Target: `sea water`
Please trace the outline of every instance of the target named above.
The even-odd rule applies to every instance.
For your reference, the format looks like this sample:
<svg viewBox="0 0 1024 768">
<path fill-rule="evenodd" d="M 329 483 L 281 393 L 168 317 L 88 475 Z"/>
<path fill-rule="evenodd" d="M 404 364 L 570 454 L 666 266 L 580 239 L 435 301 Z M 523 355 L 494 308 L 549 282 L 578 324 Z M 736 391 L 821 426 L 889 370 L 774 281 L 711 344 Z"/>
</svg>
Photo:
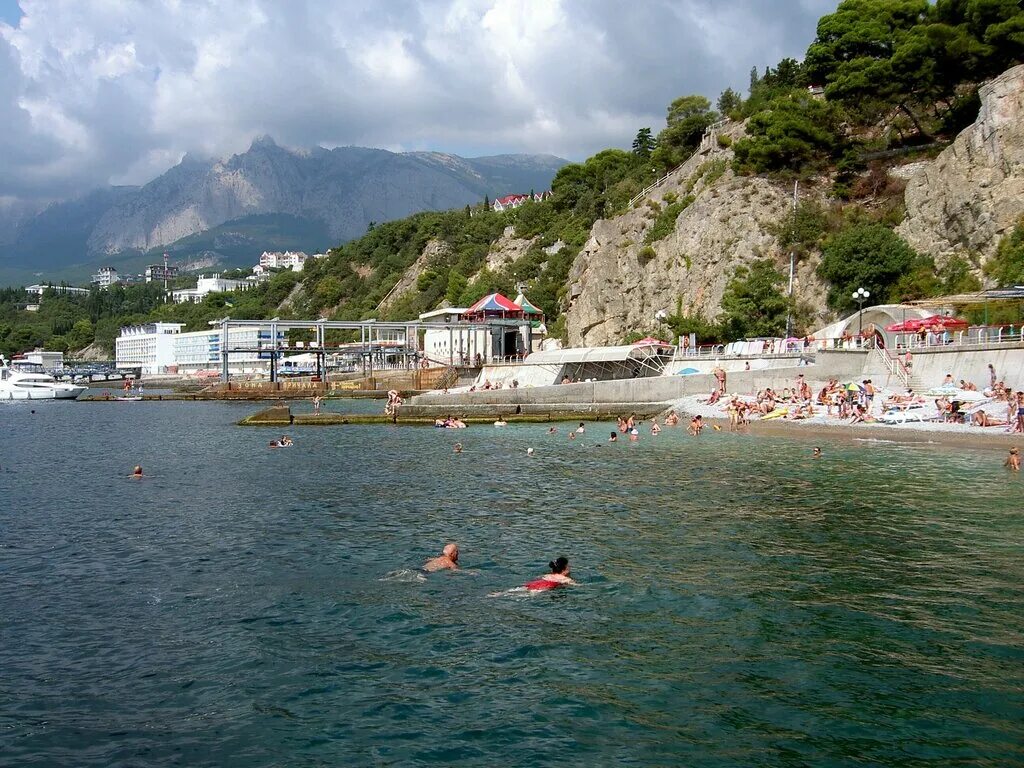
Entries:
<svg viewBox="0 0 1024 768">
<path fill-rule="evenodd" d="M 576 441 L 539 424 L 462 430 L 369 426 L 291 428 L 294 448 L 268 449 L 281 430 L 234 427 L 253 405 L 217 403 L 62 403 L 0 404 L 0 764 L 7 766 L 572 765 L 816 766 L 927 765 L 1024 765 L 1024 521 L 1021 478 L 1001 468 L 1002 452 L 822 440 L 824 458 L 813 460 L 808 441 L 707 432 L 696 440 L 677 428 L 633 442 L 606 443 L 611 426 L 594 424 Z M 537 576 L 559 555 L 567 556 L 580 586 L 544 594 L 502 593 Z M 449 539 L 460 543 L 464 572 L 423 575 L 415 570 Z M 142 481 L 127 477 L 135 463 L 146 471 Z"/>
</svg>

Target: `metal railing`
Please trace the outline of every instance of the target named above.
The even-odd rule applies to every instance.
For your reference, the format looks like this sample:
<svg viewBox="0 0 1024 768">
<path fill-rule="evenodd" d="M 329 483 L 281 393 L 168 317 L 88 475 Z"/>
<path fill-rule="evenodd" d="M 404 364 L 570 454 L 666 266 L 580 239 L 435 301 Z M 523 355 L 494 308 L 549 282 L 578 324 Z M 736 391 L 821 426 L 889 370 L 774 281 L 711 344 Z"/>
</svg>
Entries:
<svg viewBox="0 0 1024 768">
<path fill-rule="evenodd" d="M 1011 324 L 996 326 L 975 326 L 959 331 L 948 331 L 935 333 L 929 332 L 923 335 L 916 333 L 897 333 L 894 338 L 895 348 L 914 350 L 948 348 L 952 346 L 961 347 L 984 347 L 1002 344 L 1024 344 L 1024 325 Z"/>
<path fill-rule="evenodd" d="M 677 172 L 694 158 L 704 153 L 708 147 L 714 148 L 707 141 L 717 130 L 730 121 L 726 120 L 720 120 L 707 127 L 698 148 L 684 161 L 669 171 L 663 176 L 656 181 L 649 185 L 636 195 L 629 201 L 628 208 L 632 209 L 639 201 L 643 199 L 653 191 L 663 185 L 671 176 Z"/>
<path fill-rule="evenodd" d="M 876 346 L 875 351 L 885 366 L 891 376 L 897 377 L 902 383 L 904 387 L 909 387 L 910 381 L 910 374 L 902 360 L 892 355 L 882 346 Z"/>
</svg>

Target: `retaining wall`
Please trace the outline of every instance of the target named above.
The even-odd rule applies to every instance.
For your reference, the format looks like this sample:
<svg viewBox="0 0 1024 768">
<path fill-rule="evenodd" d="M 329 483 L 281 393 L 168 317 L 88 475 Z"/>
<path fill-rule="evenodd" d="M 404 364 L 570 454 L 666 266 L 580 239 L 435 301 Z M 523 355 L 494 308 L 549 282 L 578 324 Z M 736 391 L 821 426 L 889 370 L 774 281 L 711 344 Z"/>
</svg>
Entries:
<svg viewBox="0 0 1024 768">
<path fill-rule="evenodd" d="M 916 348 L 912 350 L 912 375 L 923 385 L 930 388 L 940 385 L 947 373 L 952 374 L 956 383 L 962 378 L 977 385 L 981 389 L 989 386 L 990 376 L 987 365 L 991 362 L 994 366 L 998 377 L 1015 390 L 1024 390 L 1024 344 L 1002 344 L 999 348 L 968 350 L 961 349 L 949 351 L 941 348 Z"/>
</svg>

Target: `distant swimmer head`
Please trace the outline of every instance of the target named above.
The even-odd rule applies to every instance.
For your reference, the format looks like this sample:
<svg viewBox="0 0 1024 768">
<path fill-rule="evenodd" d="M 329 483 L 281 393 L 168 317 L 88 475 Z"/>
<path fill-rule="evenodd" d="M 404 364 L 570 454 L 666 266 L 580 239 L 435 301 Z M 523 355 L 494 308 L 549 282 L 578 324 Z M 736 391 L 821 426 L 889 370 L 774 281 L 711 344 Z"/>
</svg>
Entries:
<svg viewBox="0 0 1024 768">
<path fill-rule="evenodd" d="M 527 455 L 530 456 L 534 455 L 535 451 L 535 449 L 531 447 L 527 449 Z"/>
<path fill-rule="evenodd" d="M 822 453 L 821 448 L 819 447 L 814 447 L 813 452 L 813 456 L 816 457 L 821 457 Z"/>
<path fill-rule="evenodd" d="M 450 559 L 454 562 L 457 562 L 459 555 L 459 549 L 456 543 L 452 542 L 445 545 L 442 551 L 442 554 Z"/>
<path fill-rule="evenodd" d="M 453 452 L 457 454 L 462 452 L 463 451 L 463 447 L 461 443 L 455 443 L 453 447 Z"/>
<path fill-rule="evenodd" d="M 141 465 L 136 465 L 133 469 L 132 476 L 139 477 L 143 476 L 143 470 Z"/>
<path fill-rule="evenodd" d="M 568 575 L 569 571 L 569 562 L 567 558 L 562 556 L 551 562 L 550 561 L 549 566 L 551 573 Z"/>
</svg>

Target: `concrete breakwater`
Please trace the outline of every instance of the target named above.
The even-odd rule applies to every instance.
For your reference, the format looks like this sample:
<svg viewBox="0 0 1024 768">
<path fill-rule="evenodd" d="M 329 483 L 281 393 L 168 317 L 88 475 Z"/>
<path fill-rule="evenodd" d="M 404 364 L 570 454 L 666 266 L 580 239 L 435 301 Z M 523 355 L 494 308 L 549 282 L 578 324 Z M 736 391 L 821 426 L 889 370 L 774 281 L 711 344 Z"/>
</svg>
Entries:
<svg viewBox="0 0 1024 768">
<path fill-rule="evenodd" d="M 635 413 L 640 419 L 648 419 L 664 410 L 664 403 L 625 403 L 597 408 L 571 404 L 561 405 L 524 405 L 518 410 L 485 405 L 452 407 L 402 405 L 394 415 L 376 414 L 306 413 L 296 414 L 286 405 L 275 406 L 255 413 L 237 423 L 241 426 L 330 426 L 380 424 L 433 426 L 437 418 L 457 417 L 468 424 L 491 424 L 500 418 L 511 423 L 535 423 L 612 421 L 622 413 Z"/>
<path fill-rule="evenodd" d="M 318 395 L 324 400 L 335 399 L 386 399 L 388 392 L 380 390 L 297 390 L 228 390 L 216 389 L 197 392 L 179 392 L 141 395 L 141 399 L 145 401 L 288 401 L 309 400 Z M 87 394 L 78 398 L 77 402 L 124 402 L 125 394 L 119 391 L 112 391 L 107 393 L 97 394 Z M 415 391 L 401 393 L 403 397 L 411 397 L 415 395 Z"/>
</svg>

